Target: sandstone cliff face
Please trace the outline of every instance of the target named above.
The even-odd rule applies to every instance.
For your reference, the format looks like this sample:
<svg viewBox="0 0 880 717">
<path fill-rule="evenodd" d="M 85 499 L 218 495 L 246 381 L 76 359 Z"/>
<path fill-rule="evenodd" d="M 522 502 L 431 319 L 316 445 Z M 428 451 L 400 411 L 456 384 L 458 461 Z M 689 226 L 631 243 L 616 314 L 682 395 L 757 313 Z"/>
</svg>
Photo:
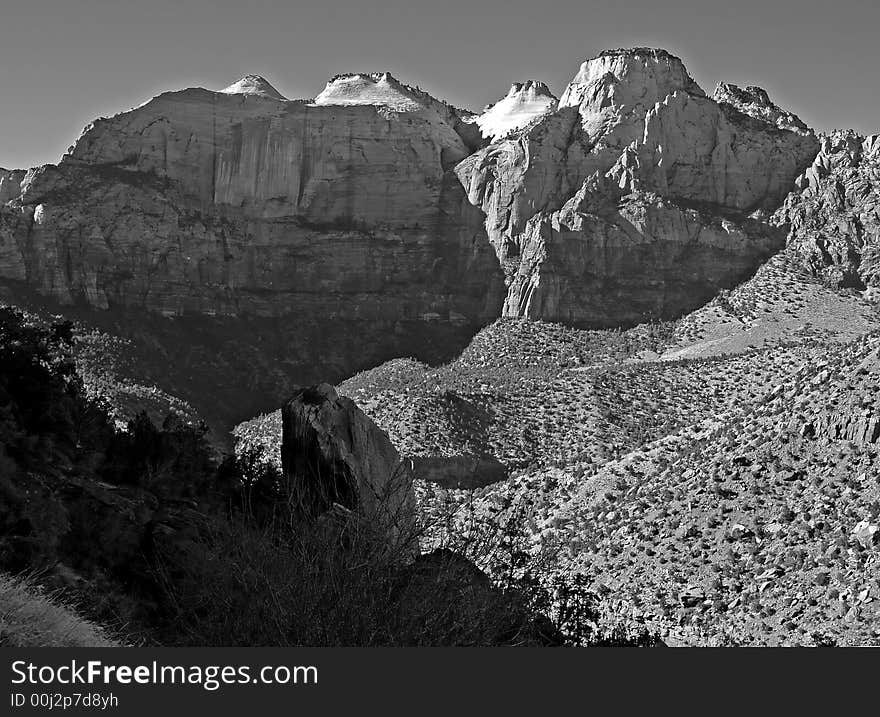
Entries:
<svg viewBox="0 0 880 717">
<path fill-rule="evenodd" d="M 874 295 L 880 287 L 880 135 L 865 137 L 852 131 L 837 131 L 821 137 L 821 150 L 811 165 L 797 180 L 798 191 L 789 196 L 774 218 L 780 224 L 789 228 L 788 243 L 816 274 L 837 285 L 867 289 Z"/>
<path fill-rule="evenodd" d="M 119 330 L 168 364 L 157 380 L 192 403 L 222 432 L 245 417 L 270 408 L 296 384 L 341 378 L 399 355 L 416 355 L 431 362 L 451 358 L 479 326 L 498 315 L 503 298 L 503 280 L 477 208 L 471 206 L 451 168 L 482 141 L 461 112 L 385 75 L 345 75 L 331 81 L 315 101 L 287 101 L 264 79 L 249 75 L 219 93 L 198 88 L 165 93 L 128 112 L 93 122 L 59 163 L 23 172 L 0 171 L 0 291 L 15 301 L 33 290 L 111 332 Z M 215 394 L 198 386 L 202 381 L 226 386 Z M 152 314 L 168 316 L 168 327 L 143 318 Z"/>
<path fill-rule="evenodd" d="M 197 89 L 163 94 L 138 108 L 92 124 L 59 164 L 32 171 L 5 211 L 4 233 L 14 232 L 28 282 L 64 302 L 84 301 L 95 307 L 135 305 L 169 314 L 185 313 L 281 315 L 322 309 L 323 316 L 389 321 L 419 321 L 427 313 L 442 320 L 477 324 L 494 314 L 485 279 L 492 269 L 492 254 L 484 250 L 478 213 L 464 202 L 460 188 L 447 169 L 471 151 L 454 129 L 455 111 L 439 102 L 426 102 L 415 92 L 407 104 L 380 104 L 375 92 L 361 103 L 334 99 L 334 88 L 349 78 L 332 81 L 315 102 L 283 100 L 265 81 L 246 78 L 220 93 Z M 366 89 L 401 85 L 388 78 L 362 77 Z M 22 278 L 16 267 L 0 278 Z"/>
<path fill-rule="evenodd" d="M 474 153 L 455 167 L 471 201 L 485 212 L 488 235 L 504 271 L 508 289 L 503 315 L 566 321 L 582 325 L 616 325 L 661 316 L 672 316 L 700 305 L 718 288 L 737 284 L 785 242 L 781 232 L 759 220 L 783 201 L 797 175 L 810 163 L 819 147 L 813 135 L 799 120 L 775 107 L 758 87 L 741 91 L 729 84 L 711 100 L 692 79 L 679 59 L 659 50 L 612 50 L 584 63 L 560 99 L 558 109 L 520 131 Z"/>
</svg>

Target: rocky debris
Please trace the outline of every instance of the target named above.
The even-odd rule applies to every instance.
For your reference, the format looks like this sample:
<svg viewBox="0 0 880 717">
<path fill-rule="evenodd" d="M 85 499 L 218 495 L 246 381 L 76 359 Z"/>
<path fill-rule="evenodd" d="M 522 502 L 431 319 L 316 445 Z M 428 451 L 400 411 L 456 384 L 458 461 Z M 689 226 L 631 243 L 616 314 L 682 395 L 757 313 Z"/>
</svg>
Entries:
<svg viewBox="0 0 880 717">
<path fill-rule="evenodd" d="M 461 455 L 459 456 L 431 456 L 410 458 L 414 477 L 449 488 L 471 489 L 482 487 L 508 479 L 508 472 L 503 463 L 490 456 Z"/>
<path fill-rule="evenodd" d="M 880 147 L 878 136 L 866 137 L 850 130 L 821 136 L 821 149 L 811 165 L 797 179 L 797 191 L 792 193 L 773 218 L 775 222 L 788 228 L 787 244 L 815 274 L 835 285 L 867 289 L 872 293 L 880 286 Z"/>
<path fill-rule="evenodd" d="M 280 101 L 286 101 L 286 98 L 282 95 L 264 78 L 258 75 L 249 74 L 244 76 L 236 82 L 221 90 L 223 94 L 256 95 Z"/>
<path fill-rule="evenodd" d="M 824 412 L 819 414 L 800 426 L 799 433 L 805 437 L 816 437 L 821 436 L 836 440 L 848 440 L 860 445 L 877 443 L 880 439 L 880 417 L 873 415 L 872 411 L 866 409 L 858 413 L 836 412 Z"/>
<path fill-rule="evenodd" d="M 873 349 L 865 353 L 857 365 L 846 372 L 844 383 L 835 375 L 837 368 L 834 364 L 824 359 L 817 362 L 817 372 L 811 382 L 812 387 L 825 392 L 825 405 L 811 415 L 797 417 L 798 422 L 792 426 L 792 430 L 802 437 L 819 440 L 844 440 L 864 448 L 880 443 L 880 417 L 876 411 L 880 398 L 880 391 L 877 387 L 877 380 L 880 373 L 880 351 Z"/>
<path fill-rule="evenodd" d="M 337 505 L 356 513 L 368 529 L 376 530 L 397 547 L 408 552 L 418 545 L 414 531 L 415 511 L 411 471 L 392 445 L 386 433 L 378 428 L 349 398 L 339 396 L 331 385 L 321 384 L 300 390 L 282 406 L 282 469 L 292 503 L 301 515 L 313 520 Z"/>
<path fill-rule="evenodd" d="M 606 52 L 584 63 L 560 99 L 556 110 L 465 158 L 455 169 L 472 203 L 485 212 L 487 233 L 501 264 L 508 289 L 503 316 L 549 319 L 592 326 L 632 324 L 650 317 L 670 317 L 695 308 L 719 288 L 736 285 L 783 243 L 782 234 L 766 223 L 766 213 L 781 204 L 797 175 L 811 162 L 819 148 L 814 136 L 791 119 L 780 119 L 770 112 L 770 100 L 756 91 L 736 97 L 737 105 L 708 98 L 678 59 L 663 51 L 638 48 Z M 677 251 L 684 240 L 688 249 Z M 733 100 L 732 88 L 724 97 Z"/>
<path fill-rule="evenodd" d="M 699 586 L 689 585 L 682 590 L 679 594 L 679 601 L 683 608 L 693 608 L 697 606 L 706 599 L 705 591 Z"/>
<path fill-rule="evenodd" d="M 671 344 L 662 355 L 662 360 L 673 360 L 714 357 L 812 341 L 827 342 L 849 342 L 880 327 L 875 306 L 865 297 L 853 291 L 826 285 L 808 270 L 799 256 L 790 248 L 777 254 L 761 267 L 750 280 L 730 291 L 722 291 L 706 305 L 677 322 Z"/>
<path fill-rule="evenodd" d="M 493 141 L 502 138 L 512 131 L 521 129 L 555 108 L 559 102 L 545 83 L 533 80 L 522 83 L 514 83 L 504 98 L 486 108 L 483 113 L 475 117 L 473 121 L 478 126 L 483 137 Z"/>
</svg>

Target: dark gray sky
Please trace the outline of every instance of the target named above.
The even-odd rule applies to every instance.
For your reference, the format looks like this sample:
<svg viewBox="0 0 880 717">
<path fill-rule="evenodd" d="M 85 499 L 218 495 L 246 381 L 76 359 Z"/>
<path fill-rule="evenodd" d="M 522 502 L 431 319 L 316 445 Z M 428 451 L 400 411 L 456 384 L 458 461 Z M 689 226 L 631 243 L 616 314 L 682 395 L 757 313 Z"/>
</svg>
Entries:
<svg viewBox="0 0 880 717">
<path fill-rule="evenodd" d="M 241 0 L 22 0 L 4 3 L 0 13 L 0 167 L 25 167 L 57 160 L 91 119 L 125 110 L 164 90 L 198 85 L 218 90 L 247 73 L 262 74 L 289 98 L 317 95 L 328 78 L 339 72 L 390 70 L 396 77 L 460 106 L 478 109 L 504 95 L 511 82 L 532 78 L 546 81 L 558 95 L 583 60 L 606 48 L 639 45 L 662 47 L 682 57 L 693 76 L 709 93 L 719 80 L 764 86 L 776 102 L 793 110 L 815 128 L 852 127 L 866 133 L 880 132 L 880 0 Z"/>
</svg>

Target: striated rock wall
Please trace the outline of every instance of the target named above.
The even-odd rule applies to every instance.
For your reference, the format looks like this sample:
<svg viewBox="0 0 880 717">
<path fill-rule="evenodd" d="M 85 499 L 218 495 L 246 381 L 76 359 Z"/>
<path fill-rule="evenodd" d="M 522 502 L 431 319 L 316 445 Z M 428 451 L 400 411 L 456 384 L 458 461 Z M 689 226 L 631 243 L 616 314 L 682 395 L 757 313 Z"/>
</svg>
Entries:
<svg viewBox="0 0 880 717">
<path fill-rule="evenodd" d="M 26 279 L 41 291 L 66 302 L 84 301 L 96 307 L 135 305 L 173 315 L 185 312 L 273 315 L 322 308 L 325 316 L 391 320 L 418 320 L 425 314 L 476 324 L 494 315 L 486 278 L 493 271 L 491 253 L 485 250 L 478 214 L 464 202 L 460 187 L 446 170 L 470 152 L 461 138 L 436 110 L 413 103 L 400 111 L 379 105 L 292 103 L 264 95 L 219 93 L 195 89 L 165 94 L 132 111 L 93 123 L 59 164 L 31 171 L 2 226 L 15 234 Z M 20 268 L 0 278 L 22 278 Z"/>
<path fill-rule="evenodd" d="M 412 354 L 431 361 L 450 359 L 478 327 L 500 314 L 504 280 L 485 234 L 482 214 L 468 202 L 451 168 L 481 140 L 461 112 L 385 75 L 340 75 L 313 101 L 287 101 L 261 77 L 247 76 L 219 93 L 197 88 L 162 94 L 137 108 L 91 124 L 59 163 L 23 172 L 0 171 L 0 292 L 13 301 L 32 291 L 106 327 L 110 316 L 151 355 L 165 356 L 176 388 L 218 427 L 228 427 L 257 411 L 272 408 L 292 384 L 341 378 L 396 356 Z M 186 377 L 214 376 L 216 383 L 226 382 L 230 366 L 245 362 L 257 374 L 232 398 L 190 394 L 183 385 L 200 383 Z M 160 327 L 142 320 L 145 313 L 164 315 L 181 326 Z"/>
<path fill-rule="evenodd" d="M 678 316 L 710 300 L 721 286 L 737 283 L 752 274 L 756 266 L 781 247 L 783 235 L 759 221 L 744 219 L 734 220 L 680 205 L 656 195 L 635 193 L 623 199 L 615 209 L 598 214 L 579 211 L 571 202 L 558 212 L 537 215 L 527 225 L 522 237 L 523 247 L 504 307 L 505 315 L 537 319 L 548 318 L 576 325 L 618 324 L 633 325 L 653 318 Z"/>
<path fill-rule="evenodd" d="M 764 220 L 783 200 L 798 176 L 818 152 L 817 139 L 791 114 L 778 109 L 758 87 L 742 91 L 729 84 L 712 99 L 689 76 L 681 60 L 659 49 L 610 50 L 585 63 L 560 98 L 558 108 L 520 131 L 484 147 L 458 164 L 455 170 L 473 203 L 485 212 L 487 233 L 504 271 L 508 289 L 503 315 L 564 321 L 589 326 L 608 326 L 679 314 L 703 304 L 717 289 L 737 284 L 784 243 L 784 234 Z"/>
</svg>

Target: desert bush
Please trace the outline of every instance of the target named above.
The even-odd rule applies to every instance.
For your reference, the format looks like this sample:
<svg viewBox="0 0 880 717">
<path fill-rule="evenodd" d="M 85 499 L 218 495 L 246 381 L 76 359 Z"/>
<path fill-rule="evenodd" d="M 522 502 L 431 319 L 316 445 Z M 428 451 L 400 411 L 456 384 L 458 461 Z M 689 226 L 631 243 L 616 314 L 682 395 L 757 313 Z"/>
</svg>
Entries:
<svg viewBox="0 0 880 717">
<path fill-rule="evenodd" d="M 560 641 L 549 622 L 534 614 L 523 595 L 493 587 L 486 576 L 461 555 L 445 550 L 406 562 L 348 515 L 336 523 L 292 524 L 281 519 L 265 526 L 243 515 L 230 521 L 212 523 L 196 544 L 182 552 L 162 554 L 156 567 L 167 592 L 168 621 L 156 631 L 162 644 L 184 645 L 361 646 L 491 645 L 546 644 Z"/>
</svg>

